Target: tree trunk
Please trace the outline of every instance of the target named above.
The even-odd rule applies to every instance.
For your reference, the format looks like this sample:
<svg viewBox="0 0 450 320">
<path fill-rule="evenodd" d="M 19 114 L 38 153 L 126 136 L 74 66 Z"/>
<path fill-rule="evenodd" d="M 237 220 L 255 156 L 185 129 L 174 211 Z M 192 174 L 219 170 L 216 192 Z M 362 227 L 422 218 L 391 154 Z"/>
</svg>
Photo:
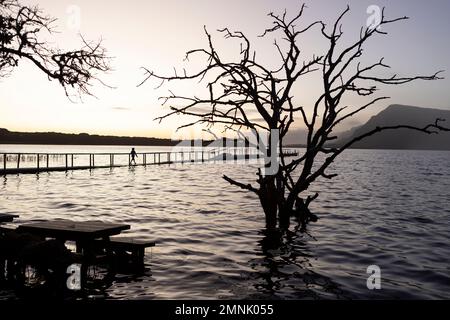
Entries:
<svg viewBox="0 0 450 320">
<path fill-rule="evenodd" d="M 288 229 L 290 225 L 290 217 L 291 217 L 293 212 L 291 207 L 290 209 L 286 204 L 281 207 L 280 206 L 279 215 L 279 225 L 281 229 Z"/>
<path fill-rule="evenodd" d="M 267 229 L 275 229 L 277 225 L 278 198 L 274 179 L 272 177 L 268 177 L 267 180 L 263 181 L 261 184 L 259 195 L 260 202 L 264 211 L 266 220 L 266 225 Z"/>
<path fill-rule="evenodd" d="M 260 197 L 260 201 L 262 206 L 264 210 L 266 222 L 266 228 L 270 230 L 272 230 L 276 229 L 277 225 L 277 204 L 272 201 L 272 199 L 263 199 L 261 195 Z"/>
</svg>

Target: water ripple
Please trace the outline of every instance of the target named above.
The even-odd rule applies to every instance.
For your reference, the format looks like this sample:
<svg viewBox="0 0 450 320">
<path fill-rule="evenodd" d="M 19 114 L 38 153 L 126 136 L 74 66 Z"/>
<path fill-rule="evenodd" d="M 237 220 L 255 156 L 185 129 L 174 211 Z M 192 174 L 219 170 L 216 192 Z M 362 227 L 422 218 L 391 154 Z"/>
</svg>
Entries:
<svg viewBox="0 0 450 320">
<path fill-rule="evenodd" d="M 277 299 L 422 298 L 450 298 L 450 248 L 449 244 L 450 224 L 450 169 L 448 165 L 449 152 L 351 150 L 335 163 L 332 169 L 341 174 L 332 182 L 320 179 L 311 192 L 320 192 L 320 198 L 312 205 L 320 220 L 308 228 L 309 235 L 296 233 L 282 240 L 266 233 L 261 209 L 256 196 L 236 189 L 220 178 L 224 174 L 250 182 L 257 168 L 241 164 L 188 164 L 171 166 L 101 169 L 91 171 L 57 172 L 49 174 L 9 176 L 2 181 L 0 212 L 20 215 L 19 222 L 47 219 L 99 220 L 130 223 L 133 227 L 126 234 L 157 241 L 157 246 L 148 251 L 145 260 L 148 270 L 140 276 L 119 275 L 104 294 L 92 298 L 132 299 L 261 298 Z M 373 264 L 380 266 L 382 273 L 382 290 L 372 291 L 366 288 L 366 267 Z M 0 290 L 0 299 L 10 296 Z"/>
</svg>

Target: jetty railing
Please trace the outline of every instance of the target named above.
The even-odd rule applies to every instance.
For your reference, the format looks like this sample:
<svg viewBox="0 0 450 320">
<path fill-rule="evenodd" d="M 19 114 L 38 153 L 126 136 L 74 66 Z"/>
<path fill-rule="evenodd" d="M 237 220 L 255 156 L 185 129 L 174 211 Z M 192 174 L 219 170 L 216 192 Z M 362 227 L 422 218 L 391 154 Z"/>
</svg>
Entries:
<svg viewBox="0 0 450 320">
<path fill-rule="evenodd" d="M 205 148 L 195 149 L 190 149 L 184 148 L 167 151 L 137 153 L 137 157 L 132 164 L 130 153 L 0 153 L 0 175 L 15 173 L 33 173 L 49 171 L 64 171 L 82 169 L 107 168 L 122 167 L 132 165 L 157 165 L 177 163 L 221 161 L 259 159 L 265 156 L 261 152 L 254 148 L 225 147 L 210 149 Z M 299 153 L 293 149 L 287 149 L 282 151 L 284 156 L 295 156 Z"/>
</svg>

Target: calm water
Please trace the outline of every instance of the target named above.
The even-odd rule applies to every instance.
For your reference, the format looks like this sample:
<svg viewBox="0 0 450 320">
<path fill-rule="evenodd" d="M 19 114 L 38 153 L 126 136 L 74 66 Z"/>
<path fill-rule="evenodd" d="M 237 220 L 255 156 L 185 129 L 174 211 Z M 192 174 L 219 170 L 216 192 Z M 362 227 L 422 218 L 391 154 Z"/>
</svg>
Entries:
<svg viewBox="0 0 450 320">
<path fill-rule="evenodd" d="M 320 191 L 320 198 L 312 205 L 320 220 L 308 227 L 308 234 L 295 232 L 275 246 L 264 230 L 264 218 L 256 197 L 233 187 L 220 178 L 223 173 L 248 182 L 254 179 L 257 166 L 243 163 L 194 164 L 107 169 L 0 177 L 0 212 L 20 214 L 19 223 L 32 220 L 62 218 L 79 220 L 94 219 L 132 224 L 130 235 L 157 240 L 157 246 L 146 254 L 147 271 L 144 275 L 132 277 L 118 275 L 114 283 L 103 293 L 104 297 L 115 299 L 259 298 L 278 299 L 325 298 L 340 299 L 357 298 L 450 298 L 450 152 L 351 150 L 342 156 L 332 168 L 341 175 L 332 181 L 319 181 L 311 191 Z M 366 267 L 377 264 L 381 269 L 382 290 L 371 291 L 366 288 Z M 121 147 L 84 147 L 80 149 L 52 147 L 47 152 L 95 151 L 108 152 L 129 150 Z M 29 152 L 41 151 L 38 146 L 23 146 Z M 0 152 L 11 150 L 11 146 L 0 146 Z M 8 297 L 12 292 L 1 292 L 0 296 Z"/>
</svg>

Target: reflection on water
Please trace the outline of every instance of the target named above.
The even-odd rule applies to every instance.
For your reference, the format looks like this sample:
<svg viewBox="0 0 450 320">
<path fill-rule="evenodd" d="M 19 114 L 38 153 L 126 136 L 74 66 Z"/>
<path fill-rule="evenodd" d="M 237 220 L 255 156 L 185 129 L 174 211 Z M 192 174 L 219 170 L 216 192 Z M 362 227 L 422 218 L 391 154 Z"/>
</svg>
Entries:
<svg viewBox="0 0 450 320">
<path fill-rule="evenodd" d="M 91 292 L 91 298 L 133 299 L 262 298 L 278 299 L 418 298 L 450 298 L 450 248 L 449 244 L 450 220 L 450 153 L 444 152 L 351 150 L 338 161 L 333 169 L 341 174 L 333 182 L 319 181 L 310 192 L 321 192 L 313 208 L 321 220 L 310 225 L 306 233 L 297 232 L 294 225 L 288 234 L 269 234 L 264 229 L 264 216 L 254 195 L 240 191 L 221 179 L 222 173 L 249 182 L 254 178 L 255 167 L 250 168 L 245 164 L 194 164 L 121 168 L 2 177 L 0 212 L 20 215 L 19 223 L 32 220 L 61 218 L 79 220 L 95 219 L 132 224 L 128 234 L 157 242 L 157 246 L 146 253 L 146 272 L 133 276 L 117 274 L 111 282 Z M 366 267 L 375 264 L 381 267 L 382 273 L 382 290 L 372 291 L 366 288 Z M 15 293 L 0 290 L 0 297 L 8 297 Z"/>
<path fill-rule="evenodd" d="M 275 231 L 261 230 L 263 237 L 259 242 L 261 250 L 261 257 L 251 259 L 250 264 L 255 273 L 250 274 L 249 282 L 253 282 L 254 289 L 259 293 L 244 298 L 264 298 L 271 299 L 275 298 L 286 299 L 317 299 L 324 298 L 339 299 L 346 298 L 345 294 L 333 280 L 328 277 L 319 274 L 314 271 L 309 259 L 314 259 L 314 255 L 310 251 L 308 247 L 308 240 L 304 238 L 304 234 L 299 234 L 298 231 L 283 235 Z"/>
</svg>

